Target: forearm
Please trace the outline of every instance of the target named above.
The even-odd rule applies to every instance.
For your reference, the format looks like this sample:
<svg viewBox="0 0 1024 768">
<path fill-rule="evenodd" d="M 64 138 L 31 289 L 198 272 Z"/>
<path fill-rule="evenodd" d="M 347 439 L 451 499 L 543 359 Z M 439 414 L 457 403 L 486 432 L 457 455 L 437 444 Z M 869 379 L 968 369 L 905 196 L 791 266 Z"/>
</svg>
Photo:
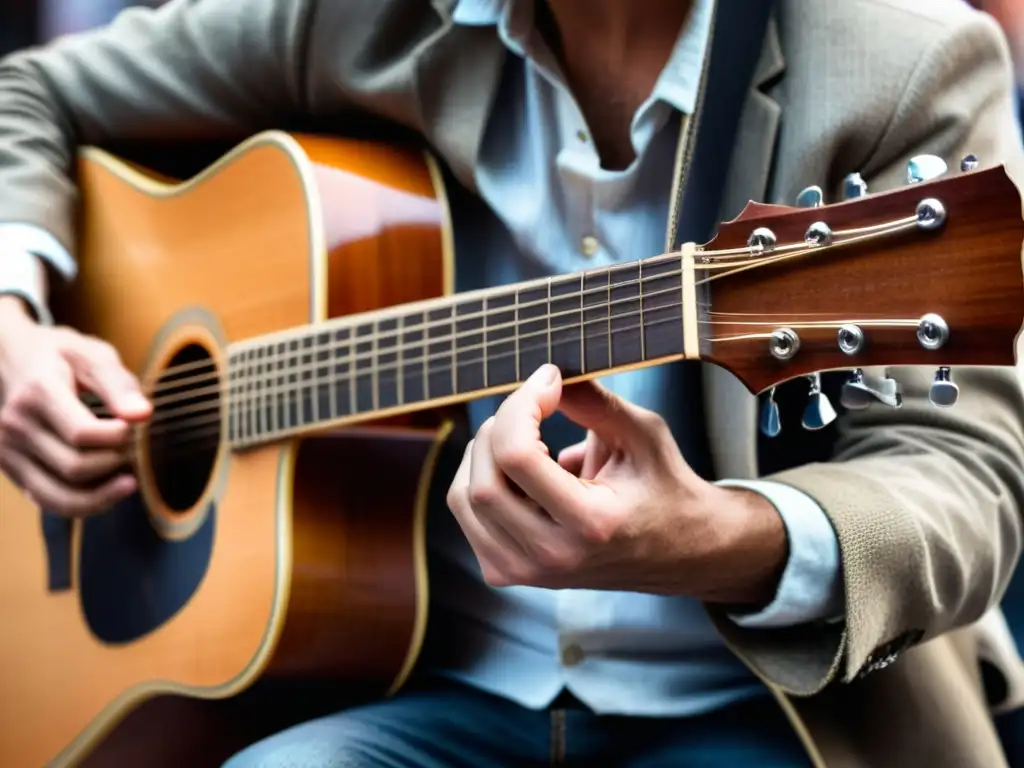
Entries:
<svg viewBox="0 0 1024 768">
<path fill-rule="evenodd" d="M 261 0 L 247 2 L 243 11 L 233 0 L 174 0 L 159 10 L 134 9 L 124 13 L 111 26 L 0 60 L 0 224 L 19 223 L 31 225 L 53 234 L 70 252 L 74 252 L 73 213 L 76 202 L 72 168 L 78 145 L 122 141 L 241 137 L 285 119 L 299 110 L 310 0 L 283 3 Z"/>
</svg>

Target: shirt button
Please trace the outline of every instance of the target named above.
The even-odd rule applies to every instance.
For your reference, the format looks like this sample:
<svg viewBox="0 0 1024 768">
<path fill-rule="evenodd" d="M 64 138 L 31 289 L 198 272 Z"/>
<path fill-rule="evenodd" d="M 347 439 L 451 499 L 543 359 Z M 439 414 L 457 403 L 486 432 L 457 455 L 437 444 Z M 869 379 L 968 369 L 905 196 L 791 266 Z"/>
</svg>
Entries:
<svg viewBox="0 0 1024 768">
<path fill-rule="evenodd" d="M 596 237 L 590 236 L 589 235 L 582 238 L 580 247 L 583 254 L 588 257 L 593 257 L 598 251 L 600 247 L 600 244 Z"/>
<path fill-rule="evenodd" d="M 577 139 L 582 143 L 588 143 L 588 135 L 583 129 L 579 129 L 576 133 Z"/>
<path fill-rule="evenodd" d="M 580 663 L 583 659 L 585 654 L 582 648 L 579 645 L 574 644 L 564 647 L 561 655 L 563 665 L 567 667 L 571 667 Z"/>
</svg>

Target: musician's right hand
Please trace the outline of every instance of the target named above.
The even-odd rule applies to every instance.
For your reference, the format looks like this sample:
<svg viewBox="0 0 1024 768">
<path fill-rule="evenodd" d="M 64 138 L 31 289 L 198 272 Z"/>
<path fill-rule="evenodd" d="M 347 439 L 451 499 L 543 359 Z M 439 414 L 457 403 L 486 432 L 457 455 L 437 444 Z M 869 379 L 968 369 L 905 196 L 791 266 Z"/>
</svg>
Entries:
<svg viewBox="0 0 1024 768">
<path fill-rule="evenodd" d="M 85 516 L 105 510 L 134 491 L 137 485 L 128 463 L 131 445 L 131 423 L 149 418 L 153 408 L 142 393 L 137 379 L 124 367 L 116 351 L 106 343 L 65 328 L 49 328 L 36 323 L 18 298 L 0 295 L 0 469 L 39 505 L 51 512 L 69 516 Z M 98 418 L 79 398 L 82 391 L 89 391 L 101 399 L 110 418 Z"/>
</svg>

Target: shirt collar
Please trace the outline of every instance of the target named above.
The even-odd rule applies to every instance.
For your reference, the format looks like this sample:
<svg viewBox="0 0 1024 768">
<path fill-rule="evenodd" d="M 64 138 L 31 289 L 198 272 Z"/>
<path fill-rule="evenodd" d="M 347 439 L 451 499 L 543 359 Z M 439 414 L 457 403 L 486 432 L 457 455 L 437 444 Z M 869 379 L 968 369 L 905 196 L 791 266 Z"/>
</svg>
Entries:
<svg viewBox="0 0 1024 768">
<path fill-rule="evenodd" d="M 685 113 L 692 113 L 695 108 L 700 82 L 702 66 L 708 48 L 714 0 L 695 0 L 689 20 L 681 31 L 671 55 L 658 79 L 651 97 L 651 101 L 662 101 Z M 465 26 L 495 26 L 505 46 L 518 55 L 524 55 L 529 38 L 533 31 L 533 0 L 457 0 L 452 15 L 453 22 Z"/>
</svg>

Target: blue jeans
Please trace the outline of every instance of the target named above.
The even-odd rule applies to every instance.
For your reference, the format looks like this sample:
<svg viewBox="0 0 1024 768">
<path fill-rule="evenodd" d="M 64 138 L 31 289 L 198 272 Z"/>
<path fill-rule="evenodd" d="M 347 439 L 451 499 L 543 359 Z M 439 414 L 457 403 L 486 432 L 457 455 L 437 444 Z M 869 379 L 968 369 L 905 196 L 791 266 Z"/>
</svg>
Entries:
<svg viewBox="0 0 1024 768">
<path fill-rule="evenodd" d="M 595 715 L 581 706 L 537 711 L 456 683 L 444 681 L 420 682 L 392 699 L 351 709 L 288 729 L 254 745 L 229 760 L 223 768 L 352 768 L 365 766 L 498 768 L 590 765 L 659 768 L 663 766 L 686 766 L 690 768 L 804 768 L 811 764 L 791 727 L 770 694 L 716 712 L 689 718 L 631 718 Z"/>
</svg>

